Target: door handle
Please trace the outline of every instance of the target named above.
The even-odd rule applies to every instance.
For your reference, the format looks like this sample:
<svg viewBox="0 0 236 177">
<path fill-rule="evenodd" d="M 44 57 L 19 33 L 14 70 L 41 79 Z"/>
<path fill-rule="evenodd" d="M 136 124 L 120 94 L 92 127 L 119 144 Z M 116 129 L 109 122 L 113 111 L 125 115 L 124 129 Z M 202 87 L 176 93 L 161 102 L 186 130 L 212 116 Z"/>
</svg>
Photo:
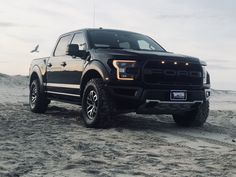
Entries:
<svg viewBox="0 0 236 177">
<path fill-rule="evenodd" d="M 61 65 L 61 66 L 65 67 L 67 65 L 66 62 L 62 62 Z"/>
<path fill-rule="evenodd" d="M 52 67 L 52 64 L 50 63 L 47 64 L 48 67 Z"/>
</svg>

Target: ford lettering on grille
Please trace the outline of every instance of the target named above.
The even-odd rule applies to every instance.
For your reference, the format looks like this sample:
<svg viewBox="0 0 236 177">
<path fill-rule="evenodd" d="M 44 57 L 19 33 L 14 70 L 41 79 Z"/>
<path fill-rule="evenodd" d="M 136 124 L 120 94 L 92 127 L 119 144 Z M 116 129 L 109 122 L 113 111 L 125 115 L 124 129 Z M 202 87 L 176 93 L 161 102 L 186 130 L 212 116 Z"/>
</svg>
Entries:
<svg viewBox="0 0 236 177">
<path fill-rule="evenodd" d="M 174 59 L 172 60 L 165 60 L 165 62 L 160 62 L 163 60 L 155 60 L 147 61 L 142 71 L 143 77 L 143 81 L 148 84 L 154 84 L 175 85 L 196 85 L 200 86 L 201 85 L 203 81 L 202 68 L 200 64 L 196 63 L 189 63 L 186 66 L 186 62 L 182 61 L 174 62 L 173 63 Z"/>
<path fill-rule="evenodd" d="M 163 75 L 161 74 L 168 76 L 178 76 L 193 77 L 200 78 L 202 77 L 202 73 L 198 71 L 189 71 L 181 70 L 165 69 L 166 70 L 160 69 L 145 69 L 144 74 L 150 74 L 148 75 L 157 74 Z"/>
</svg>

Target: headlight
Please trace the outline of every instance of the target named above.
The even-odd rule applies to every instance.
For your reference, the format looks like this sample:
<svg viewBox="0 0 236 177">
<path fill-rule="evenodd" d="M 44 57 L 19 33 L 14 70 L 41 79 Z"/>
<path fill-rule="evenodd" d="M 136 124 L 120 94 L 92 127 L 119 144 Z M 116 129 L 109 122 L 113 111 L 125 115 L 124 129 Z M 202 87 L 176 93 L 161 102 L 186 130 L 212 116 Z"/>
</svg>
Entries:
<svg viewBox="0 0 236 177">
<path fill-rule="evenodd" d="M 131 69 L 135 69 L 136 65 L 136 61 L 132 60 L 113 60 L 113 65 L 116 69 L 116 71 L 117 79 L 122 80 L 134 80 L 134 75 L 132 72 L 128 72 L 133 70 Z"/>
<path fill-rule="evenodd" d="M 202 66 L 203 70 L 203 84 L 207 84 L 207 73 L 206 66 Z"/>
</svg>

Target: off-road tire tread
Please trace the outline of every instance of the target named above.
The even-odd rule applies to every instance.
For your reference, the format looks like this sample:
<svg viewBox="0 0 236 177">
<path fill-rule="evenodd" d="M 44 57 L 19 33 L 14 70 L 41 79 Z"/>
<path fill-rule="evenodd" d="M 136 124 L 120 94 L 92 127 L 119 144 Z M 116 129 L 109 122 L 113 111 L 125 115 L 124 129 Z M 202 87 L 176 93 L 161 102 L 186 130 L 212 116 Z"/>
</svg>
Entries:
<svg viewBox="0 0 236 177">
<path fill-rule="evenodd" d="M 44 92 L 43 94 L 43 92 L 40 88 L 40 84 L 38 80 L 39 79 L 35 79 L 34 81 L 33 80 L 30 86 L 30 90 L 31 89 L 31 85 L 34 83 L 37 85 L 38 93 L 38 98 L 36 102 L 36 105 L 33 110 L 31 107 L 31 111 L 35 113 L 45 113 L 48 107 L 49 102 L 50 103 L 49 99 L 48 101 Z"/>
<path fill-rule="evenodd" d="M 192 111 L 182 114 L 177 115 L 173 115 L 173 118 L 177 125 L 185 127 L 199 127 L 203 126 L 203 125 L 206 121 L 208 117 L 209 111 L 209 101 L 204 101 L 198 108 Z"/>
<path fill-rule="evenodd" d="M 99 100 L 99 110 L 97 119 L 91 124 L 87 124 L 85 120 L 84 119 L 86 119 L 86 117 L 84 117 L 86 113 L 83 113 L 82 114 L 85 125 L 86 127 L 91 128 L 108 128 L 112 125 L 113 121 L 112 117 L 114 116 L 114 110 L 115 106 L 112 100 L 109 96 L 104 86 L 104 83 L 102 79 L 98 78 L 94 78 L 89 81 L 88 82 L 84 90 L 84 94 L 85 93 L 87 88 L 92 85 L 93 85 L 96 87 Z M 83 98 L 84 101 L 85 98 Z M 84 97 L 84 95 L 82 96 Z M 83 110 L 81 111 L 83 112 Z M 83 103 L 82 104 L 83 106 Z"/>
</svg>

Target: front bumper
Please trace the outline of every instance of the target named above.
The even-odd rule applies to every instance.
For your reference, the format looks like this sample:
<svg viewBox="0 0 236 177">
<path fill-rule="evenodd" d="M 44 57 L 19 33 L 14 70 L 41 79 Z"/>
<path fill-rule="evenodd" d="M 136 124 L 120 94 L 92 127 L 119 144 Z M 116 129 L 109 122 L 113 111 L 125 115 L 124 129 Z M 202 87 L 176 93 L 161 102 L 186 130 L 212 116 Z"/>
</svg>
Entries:
<svg viewBox="0 0 236 177">
<path fill-rule="evenodd" d="M 153 100 L 146 100 L 146 102 L 142 105 L 136 109 L 136 113 L 139 114 L 175 114 L 193 110 L 197 108 L 199 105 L 203 103 L 203 101 L 196 101 L 186 102 L 188 101 L 180 102 L 167 101 Z"/>
<path fill-rule="evenodd" d="M 138 87 L 113 87 L 108 87 L 110 93 L 113 98 L 122 109 L 131 109 L 135 110 L 139 114 L 170 114 L 184 112 L 192 110 L 196 108 L 205 101 L 209 100 L 211 94 L 210 89 L 190 90 L 186 90 L 187 94 L 187 99 L 184 101 L 174 101 L 170 100 L 170 93 L 172 89 L 146 89 Z"/>
</svg>

